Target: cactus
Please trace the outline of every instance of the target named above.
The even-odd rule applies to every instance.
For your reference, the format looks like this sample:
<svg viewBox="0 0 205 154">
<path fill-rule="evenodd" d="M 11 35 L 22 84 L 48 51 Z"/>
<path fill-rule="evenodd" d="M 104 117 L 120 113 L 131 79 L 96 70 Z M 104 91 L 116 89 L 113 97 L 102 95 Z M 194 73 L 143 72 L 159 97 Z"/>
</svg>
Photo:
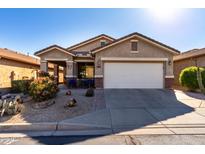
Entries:
<svg viewBox="0 0 205 154">
<path fill-rule="evenodd" d="M 0 110 L 1 116 L 0 114 L 1 118 L 6 112 L 8 115 L 14 115 L 20 112 L 21 110 L 21 105 L 20 105 L 22 102 L 21 98 L 18 96 L 17 96 L 12 100 L 7 99 L 9 100 L 4 99 L 6 100 L 0 100 Z"/>
<path fill-rule="evenodd" d="M 204 95 L 205 93 L 205 88 L 203 84 L 202 79 L 201 71 L 199 67 L 197 67 L 197 79 L 200 90 Z"/>
</svg>

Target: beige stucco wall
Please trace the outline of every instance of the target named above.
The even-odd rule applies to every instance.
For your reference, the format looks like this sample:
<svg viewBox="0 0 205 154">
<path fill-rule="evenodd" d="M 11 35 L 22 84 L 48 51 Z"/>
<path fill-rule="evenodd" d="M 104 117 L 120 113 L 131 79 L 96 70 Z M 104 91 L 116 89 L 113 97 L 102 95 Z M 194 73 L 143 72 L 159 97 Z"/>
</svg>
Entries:
<svg viewBox="0 0 205 154">
<path fill-rule="evenodd" d="M 95 75 L 103 75 L 103 63 L 100 59 L 102 58 L 100 57 L 129 57 L 154 58 L 169 58 L 167 59 L 171 60 L 171 65 L 169 65 L 168 66 L 167 61 L 164 66 L 165 71 L 165 75 L 170 76 L 174 75 L 173 74 L 173 55 L 172 53 L 161 48 L 144 41 L 138 38 L 137 37 L 138 43 L 138 49 L 139 53 L 131 53 L 131 44 L 130 40 L 127 40 L 121 43 L 96 53 L 95 64 Z M 101 67 L 96 67 L 100 64 Z"/>
<path fill-rule="evenodd" d="M 35 78 L 36 76 L 36 71 L 34 71 L 39 69 L 39 66 L 35 65 L 32 65 L 15 61 L 6 59 L 1 58 L 3 59 L 0 59 L 0 88 L 6 88 L 11 87 L 11 78 L 12 74 L 14 74 L 13 79 L 16 80 L 21 80 L 24 78 L 22 77 L 27 77 L 28 79 Z"/>
<path fill-rule="evenodd" d="M 58 49 L 55 49 L 51 50 L 40 55 L 39 56 L 41 59 L 41 70 L 46 71 L 47 71 L 47 61 L 45 60 L 50 59 L 54 60 L 53 59 L 57 61 L 58 60 L 64 60 L 66 63 L 67 64 L 65 70 L 66 68 L 66 74 L 67 78 L 69 76 L 73 76 L 74 72 L 73 65 L 73 56 L 64 52 L 58 50 Z"/>
<path fill-rule="evenodd" d="M 205 67 L 205 55 L 203 56 L 201 56 L 197 58 L 197 65 L 203 67 Z"/>
<path fill-rule="evenodd" d="M 36 75 L 36 71 L 40 69 L 40 66 L 38 65 L 34 65 L 26 63 L 16 61 L 2 58 L 0 60 L 0 91 L 2 87 L 3 88 L 10 88 L 11 86 L 11 74 L 13 74 L 14 72 L 13 80 L 21 80 L 26 77 L 26 78 L 30 79 L 38 77 Z M 60 81 L 61 82 L 63 82 L 63 71 L 59 71 Z M 53 68 L 49 68 L 48 70 L 49 74 L 53 75 Z"/>
<path fill-rule="evenodd" d="M 101 43 L 100 45 L 100 40 L 106 40 L 107 42 L 111 42 L 111 41 L 105 38 L 102 38 L 98 39 L 88 44 L 78 47 L 72 50 L 75 51 L 89 51 L 95 48 L 100 47 Z"/>
<path fill-rule="evenodd" d="M 175 79 L 174 83 L 175 85 L 179 85 L 179 76 L 181 71 L 185 68 L 190 66 L 194 66 L 205 67 L 205 55 L 203 56 L 202 56 L 194 58 L 190 58 L 177 61 L 174 61 L 174 71 Z"/>
<path fill-rule="evenodd" d="M 72 55 L 70 55 L 61 51 L 57 50 L 58 49 L 54 49 L 52 50 L 51 50 L 47 52 L 43 53 L 40 55 L 38 56 L 42 59 L 40 60 L 45 60 L 45 58 L 56 59 L 62 59 L 73 60 L 73 59 Z"/>
</svg>

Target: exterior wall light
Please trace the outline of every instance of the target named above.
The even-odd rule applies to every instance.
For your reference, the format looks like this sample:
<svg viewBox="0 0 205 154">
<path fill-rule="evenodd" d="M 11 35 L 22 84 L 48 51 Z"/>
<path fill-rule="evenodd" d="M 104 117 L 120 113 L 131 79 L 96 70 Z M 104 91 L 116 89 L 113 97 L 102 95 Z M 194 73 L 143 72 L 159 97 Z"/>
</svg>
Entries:
<svg viewBox="0 0 205 154">
<path fill-rule="evenodd" d="M 168 62 L 168 65 L 171 65 L 172 63 L 170 59 Z"/>
<path fill-rule="evenodd" d="M 101 61 L 99 59 L 97 62 L 97 68 L 101 68 Z"/>
</svg>

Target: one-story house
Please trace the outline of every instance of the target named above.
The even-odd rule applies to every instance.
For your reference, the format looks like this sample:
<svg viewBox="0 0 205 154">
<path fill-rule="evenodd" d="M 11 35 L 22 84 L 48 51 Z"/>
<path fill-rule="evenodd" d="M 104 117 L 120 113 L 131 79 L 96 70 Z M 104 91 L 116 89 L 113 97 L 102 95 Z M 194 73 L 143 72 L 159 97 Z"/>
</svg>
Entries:
<svg viewBox="0 0 205 154">
<path fill-rule="evenodd" d="M 182 53 L 182 54 L 175 56 L 174 57 L 174 73 L 175 79 L 174 83 L 175 85 L 179 85 L 179 76 L 182 70 L 187 67 L 194 66 L 205 67 L 205 48 L 201 48 L 203 49 L 193 49 Z"/>
<path fill-rule="evenodd" d="M 40 66 L 43 71 L 48 71 L 48 63 L 52 63 L 61 66 L 65 69 L 65 76 L 67 83 L 71 83 L 71 81 L 87 79 L 94 79 L 96 88 L 158 88 L 170 88 L 174 80 L 173 67 L 173 56 L 178 55 L 180 52 L 176 49 L 162 43 L 139 33 L 135 32 L 117 39 L 107 35 L 103 34 L 84 41 L 74 45 L 67 48 L 62 47 L 57 45 L 53 45 L 36 52 L 35 55 L 40 57 Z M 57 73 L 54 75 L 57 76 Z"/>
<path fill-rule="evenodd" d="M 23 54 L 19 52 L 10 50 L 11 49 L 4 48 L 0 48 L 0 91 L 6 90 L 11 87 L 11 81 L 15 80 L 30 79 L 35 79 L 37 76 L 37 71 L 40 70 L 40 60 L 37 58 L 27 55 Z M 53 64 L 49 64 L 49 72 L 52 76 L 54 69 L 54 68 Z M 61 70 L 59 76 L 60 77 L 59 82 L 63 82 L 63 73 Z"/>
</svg>

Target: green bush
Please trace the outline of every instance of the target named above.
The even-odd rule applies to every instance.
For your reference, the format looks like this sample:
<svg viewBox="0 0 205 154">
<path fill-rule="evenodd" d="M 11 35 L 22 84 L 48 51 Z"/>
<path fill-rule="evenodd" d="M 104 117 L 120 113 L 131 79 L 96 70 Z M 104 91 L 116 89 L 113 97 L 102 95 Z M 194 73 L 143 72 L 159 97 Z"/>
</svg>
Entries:
<svg viewBox="0 0 205 154">
<path fill-rule="evenodd" d="M 21 92 L 25 94 L 28 93 L 29 88 L 31 81 L 32 80 L 13 80 L 11 83 L 12 88 L 12 92 L 18 93 Z"/>
<path fill-rule="evenodd" d="M 30 95 L 35 101 L 39 102 L 47 100 L 51 98 L 55 97 L 58 91 L 58 87 L 56 83 L 54 81 L 47 77 L 43 78 L 41 78 L 34 80 L 31 84 L 29 88 L 29 93 Z"/>
<path fill-rule="evenodd" d="M 182 70 L 179 77 L 179 81 L 182 86 L 187 88 L 192 91 L 196 91 L 194 90 L 199 89 L 199 87 L 197 79 L 197 67 L 193 66 L 189 67 L 188 67 Z M 205 68 L 200 68 L 202 75 L 202 80 L 204 86 L 205 84 Z"/>
</svg>

